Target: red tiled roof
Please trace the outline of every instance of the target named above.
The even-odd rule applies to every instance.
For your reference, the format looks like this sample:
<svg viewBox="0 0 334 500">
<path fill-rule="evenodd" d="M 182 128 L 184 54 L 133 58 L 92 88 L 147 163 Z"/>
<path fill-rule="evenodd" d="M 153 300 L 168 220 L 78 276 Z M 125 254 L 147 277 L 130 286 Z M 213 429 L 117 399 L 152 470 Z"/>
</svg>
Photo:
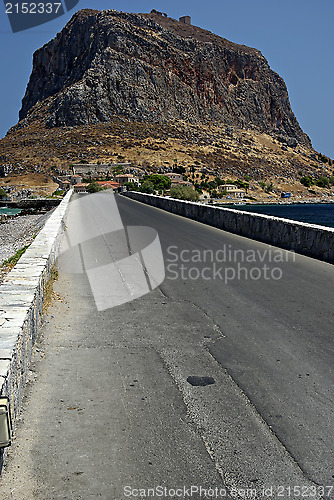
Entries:
<svg viewBox="0 0 334 500">
<path fill-rule="evenodd" d="M 108 186 L 113 188 L 117 188 L 120 187 L 120 184 L 116 182 L 112 181 L 97 181 L 97 184 L 101 186 Z"/>
</svg>

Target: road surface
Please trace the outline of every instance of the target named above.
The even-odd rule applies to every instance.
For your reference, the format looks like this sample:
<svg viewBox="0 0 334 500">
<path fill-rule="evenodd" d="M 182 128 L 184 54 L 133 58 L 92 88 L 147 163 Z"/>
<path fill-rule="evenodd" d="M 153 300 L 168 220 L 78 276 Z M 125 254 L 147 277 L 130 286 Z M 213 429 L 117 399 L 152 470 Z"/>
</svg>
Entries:
<svg viewBox="0 0 334 500">
<path fill-rule="evenodd" d="M 26 499 L 79 499 L 100 498 L 116 500 L 146 495 L 152 498 L 229 498 L 302 498 L 333 498 L 334 413 L 333 408 L 333 317 L 334 266 L 307 257 L 299 256 L 241 237 L 117 196 L 117 204 L 123 226 L 145 226 L 158 231 L 164 258 L 166 277 L 159 286 L 152 286 L 146 271 L 147 284 L 139 283 L 143 291 L 149 282 L 151 291 L 134 300 L 122 304 L 123 292 L 109 280 L 110 293 L 119 305 L 97 309 L 98 300 L 89 274 L 60 270 L 55 300 L 46 317 L 41 338 L 37 345 L 23 414 L 3 477 L 1 488 L 4 498 Z M 107 237 L 91 239 L 79 256 L 90 268 L 107 264 L 106 252 L 110 254 L 110 262 L 117 263 L 127 242 L 121 234 L 116 204 L 111 203 L 107 218 L 113 218 L 121 243 L 116 244 Z M 97 197 L 84 215 L 70 209 L 69 228 L 83 227 L 93 235 L 103 231 L 103 220 L 93 216 L 94 209 L 100 209 Z M 149 268 L 151 263 L 144 259 L 141 263 Z M 167 490 L 154 490 L 158 485 Z"/>
</svg>

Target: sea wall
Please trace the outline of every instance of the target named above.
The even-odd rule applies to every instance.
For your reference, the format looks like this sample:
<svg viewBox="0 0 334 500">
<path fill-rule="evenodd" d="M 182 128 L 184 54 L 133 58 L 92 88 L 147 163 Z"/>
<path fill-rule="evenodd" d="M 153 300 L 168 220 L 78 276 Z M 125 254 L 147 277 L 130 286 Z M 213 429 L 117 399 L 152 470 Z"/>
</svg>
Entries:
<svg viewBox="0 0 334 500">
<path fill-rule="evenodd" d="M 50 217 L 31 245 L 8 275 L 0 286 L 0 379 L 1 395 L 10 397 L 11 414 L 14 425 L 21 406 L 24 389 L 27 378 L 33 345 L 39 330 L 46 284 L 50 278 L 52 267 L 58 255 L 63 232 L 68 204 L 72 193 L 70 190 Z M 2 465 L 4 454 L 0 452 L 0 466 Z"/>
<path fill-rule="evenodd" d="M 38 198 L 34 199 L 24 199 L 17 201 L 4 201 L 0 202 L 0 206 L 5 207 L 11 208 L 26 209 L 31 209 L 29 208 L 37 209 L 44 208 L 49 209 L 57 206 L 61 203 L 60 199 L 54 198 Z"/>
<path fill-rule="evenodd" d="M 267 215 L 251 213 L 240 210 L 206 205 L 134 192 L 125 192 L 124 195 L 130 198 L 170 212 L 223 230 L 289 250 L 328 262 L 334 263 L 334 229 L 316 225 L 299 222 Z"/>
</svg>

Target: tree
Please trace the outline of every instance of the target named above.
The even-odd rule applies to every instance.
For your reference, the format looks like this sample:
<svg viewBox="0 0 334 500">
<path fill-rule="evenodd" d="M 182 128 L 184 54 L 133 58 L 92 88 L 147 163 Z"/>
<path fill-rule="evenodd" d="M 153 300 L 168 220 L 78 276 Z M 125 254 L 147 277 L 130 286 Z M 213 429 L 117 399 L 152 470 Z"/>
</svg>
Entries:
<svg viewBox="0 0 334 500">
<path fill-rule="evenodd" d="M 139 191 L 139 188 L 137 183 L 131 182 L 127 182 L 122 185 L 128 189 L 126 190 L 133 191 Z"/>
<path fill-rule="evenodd" d="M 322 163 L 327 163 L 329 159 L 329 158 L 320 153 L 319 153 L 318 157 L 319 161 L 324 162 Z"/>
<path fill-rule="evenodd" d="M 150 194 L 154 193 L 155 189 L 153 183 L 148 180 L 145 180 L 141 186 L 140 188 L 140 192 L 148 194 Z"/>
<path fill-rule="evenodd" d="M 167 190 L 171 187 L 171 182 L 170 178 L 162 175 L 156 174 L 150 174 L 152 175 L 147 175 L 144 177 L 144 181 L 148 181 L 149 182 L 153 185 L 154 189 L 158 191 L 161 190 Z"/>
<path fill-rule="evenodd" d="M 208 184 L 210 187 L 210 189 L 216 189 L 217 187 L 217 185 L 215 181 L 209 181 Z"/>
<path fill-rule="evenodd" d="M 175 164 L 175 166 L 173 168 L 173 172 L 176 173 L 183 175 L 186 171 L 185 167 Z"/>
<path fill-rule="evenodd" d="M 207 190 L 211 189 L 210 188 L 210 186 L 208 182 L 206 181 L 202 181 L 200 185 L 201 187 Z"/>
<path fill-rule="evenodd" d="M 273 184 L 271 181 L 270 184 L 267 185 L 265 189 L 266 192 L 269 193 L 273 190 Z"/>
<path fill-rule="evenodd" d="M 191 188 L 190 186 L 180 185 L 175 185 L 177 186 L 172 186 L 170 192 L 172 197 L 177 199 L 181 199 L 189 201 L 198 201 L 199 199 L 199 193 Z"/>
<path fill-rule="evenodd" d="M 7 195 L 3 188 L 0 188 L 0 199 L 7 198 Z"/>
<path fill-rule="evenodd" d="M 92 181 L 87 187 L 86 190 L 90 193 L 95 193 L 103 190 L 103 187 L 99 186 L 96 181 Z"/>
<path fill-rule="evenodd" d="M 245 189 L 246 192 L 246 194 L 249 188 L 249 182 L 241 181 L 243 180 L 238 179 L 236 182 L 236 186 L 237 185 L 239 189 Z M 271 185 L 272 187 L 272 182 Z"/>
<path fill-rule="evenodd" d="M 324 188 L 329 187 L 330 181 L 327 177 L 321 177 L 314 183 L 319 187 Z"/>
<path fill-rule="evenodd" d="M 314 183 L 314 181 L 312 177 L 310 176 L 305 176 L 301 177 L 300 181 L 305 187 L 309 187 L 313 185 Z"/>
<path fill-rule="evenodd" d="M 203 194 L 203 192 L 199 183 L 195 182 L 194 186 L 196 191 L 200 194 Z"/>
</svg>

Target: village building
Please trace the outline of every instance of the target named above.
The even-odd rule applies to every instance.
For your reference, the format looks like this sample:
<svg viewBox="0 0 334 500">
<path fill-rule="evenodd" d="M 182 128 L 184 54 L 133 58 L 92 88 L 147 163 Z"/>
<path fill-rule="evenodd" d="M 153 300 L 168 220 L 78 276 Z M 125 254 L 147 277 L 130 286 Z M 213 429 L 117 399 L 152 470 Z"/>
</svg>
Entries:
<svg viewBox="0 0 334 500">
<path fill-rule="evenodd" d="M 184 186 L 188 186 L 192 188 L 193 189 L 195 189 L 194 185 L 191 182 L 187 181 L 183 181 L 175 180 L 173 181 L 172 182 L 172 186 L 180 185 Z"/>
<path fill-rule="evenodd" d="M 84 177 L 90 176 L 91 177 L 97 177 L 103 175 L 113 174 L 114 169 L 120 167 L 125 169 L 133 167 L 131 163 L 112 163 L 108 164 L 76 164 L 72 165 L 73 175 L 80 175 Z"/>
<path fill-rule="evenodd" d="M 79 175 L 73 175 L 70 180 L 71 184 L 71 185 L 80 184 L 82 183 L 82 177 Z"/>
<path fill-rule="evenodd" d="M 116 175 L 114 179 L 121 187 L 125 184 L 129 182 L 135 183 L 135 184 L 139 183 L 139 178 L 131 174 L 118 174 L 120 175 Z"/>
<path fill-rule="evenodd" d="M 85 193 L 87 192 L 87 188 L 89 184 L 87 183 L 77 183 L 79 184 L 74 184 L 73 189 L 75 194 L 76 193 Z"/>
<path fill-rule="evenodd" d="M 57 180 L 57 182 L 59 184 L 59 188 L 63 191 L 65 191 L 69 189 L 71 185 L 71 182 L 68 180 L 60 180 L 61 179 Z"/>
<path fill-rule="evenodd" d="M 239 189 L 236 185 L 232 184 L 223 184 L 218 187 L 218 192 L 222 193 L 226 192 L 226 195 L 235 198 L 242 198 L 247 194 L 245 190 L 243 189 Z"/>
<path fill-rule="evenodd" d="M 169 178 L 171 180 L 172 184 L 177 181 L 178 182 L 184 181 L 183 180 L 183 176 L 180 174 L 172 172 L 173 173 L 165 173 L 164 176 Z"/>
<path fill-rule="evenodd" d="M 112 189 L 115 191 L 117 191 L 121 186 L 121 184 L 117 182 L 113 181 L 97 181 L 97 184 L 102 187 L 108 189 Z"/>
</svg>

